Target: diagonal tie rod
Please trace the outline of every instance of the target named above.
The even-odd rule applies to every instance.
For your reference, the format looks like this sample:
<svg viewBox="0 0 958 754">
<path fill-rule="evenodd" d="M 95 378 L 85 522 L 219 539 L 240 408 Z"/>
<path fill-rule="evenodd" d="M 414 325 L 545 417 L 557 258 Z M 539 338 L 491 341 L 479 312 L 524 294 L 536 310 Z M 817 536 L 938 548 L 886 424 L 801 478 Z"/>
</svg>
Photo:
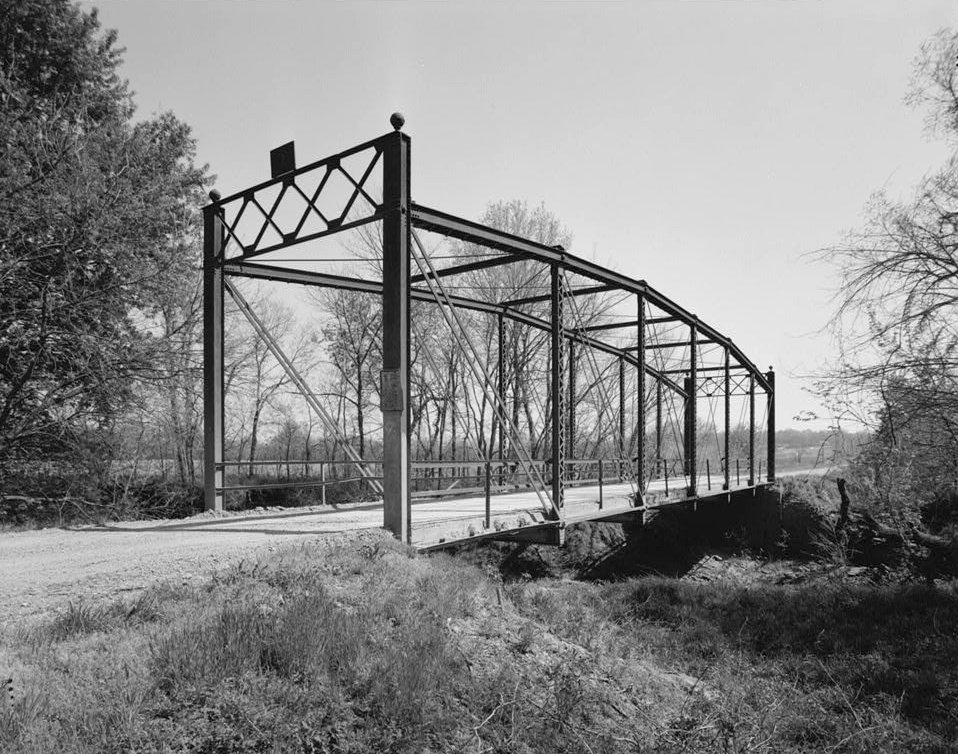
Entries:
<svg viewBox="0 0 958 754">
<path fill-rule="evenodd" d="M 254 312 L 248 302 L 229 280 L 225 278 L 224 286 L 248 321 L 298 389 L 310 408 L 319 416 L 327 431 L 331 433 L 336 441 L 357 467 L 360 473 L 379 494 L 383 493 L 382 485 L 369 469 L 366 463 L 351 445 L 334 420 L 309 387 L 305 380 L 268 331 L 265 325 Z"/>
</svg>

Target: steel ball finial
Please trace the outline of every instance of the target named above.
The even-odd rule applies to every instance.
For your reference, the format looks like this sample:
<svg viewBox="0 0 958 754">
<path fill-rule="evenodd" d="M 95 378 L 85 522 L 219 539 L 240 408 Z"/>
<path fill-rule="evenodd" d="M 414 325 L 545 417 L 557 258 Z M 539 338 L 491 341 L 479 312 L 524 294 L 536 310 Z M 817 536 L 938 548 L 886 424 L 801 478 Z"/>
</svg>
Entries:
<svg viewBox="0 0 958 754">
<path fill-rule="evenodd" d="M 211 201 L 215 203 L 220 201 L 221 197 L 221 193 L 216 189 L 212 189 L 209 193 L 209 197 Z"/>
<path fill-rule="evenodd" d="M 396 132 L 397 131 L 401 130 L 405 122 L 405 118 L 402 113 L 398 112 L 394 112 L 390 117 L 390 123 Z"/>
</svg>

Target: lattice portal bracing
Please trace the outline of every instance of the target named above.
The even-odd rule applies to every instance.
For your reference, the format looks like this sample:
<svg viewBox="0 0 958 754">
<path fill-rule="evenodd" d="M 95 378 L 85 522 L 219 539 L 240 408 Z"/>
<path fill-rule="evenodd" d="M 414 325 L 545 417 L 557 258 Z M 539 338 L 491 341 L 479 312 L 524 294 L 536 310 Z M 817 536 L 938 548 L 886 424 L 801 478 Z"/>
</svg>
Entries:
<svg viewBox="0 0 958 754">
<path fill-rule="evenodd" d="M 475 536 L 558 542 L 566 522 L 604 518 L 617 520 L 667 504 L 701 500 L 761 486 L 774 480 L 774 373 L 760 371 L 730 339 L 649 285 L 570 254 L 565 249 L 447 214 L 411 201 L 411 141 L 397 116 L 393 132 L 298 168 L 292 143 L 273 151 L 271 179 L 223 198 L 214 192 L 205 210 L 204 314 L 205 490 L 207 508 L 222 509 L 225 496 L 257 486 L 232 482 L 224 455 L 224 347 L 227 304 L 244 319 L 319 425 L 332 455 L 319 463 L 349 467 L 341 476 L 302 479 L 301 483 L 322 490 L 345 479 L 358 480 L 383 503 L 383 525 L 401 539 L 422 546 Z M 378 384 L 368 394 L 382 420 L 380 439 L 368 447 L 359 442 L 328 397 L 297 365 L 235 283 L 243 278 L 330 290 L 376 300 Z M 362 248 L 375 250 L 349 272 L 333 266 L 323 244 L 332 238 L 363 239 Z M 260 482 L 264 486 L 290 486 L 296 481 Z"/>
</svg>

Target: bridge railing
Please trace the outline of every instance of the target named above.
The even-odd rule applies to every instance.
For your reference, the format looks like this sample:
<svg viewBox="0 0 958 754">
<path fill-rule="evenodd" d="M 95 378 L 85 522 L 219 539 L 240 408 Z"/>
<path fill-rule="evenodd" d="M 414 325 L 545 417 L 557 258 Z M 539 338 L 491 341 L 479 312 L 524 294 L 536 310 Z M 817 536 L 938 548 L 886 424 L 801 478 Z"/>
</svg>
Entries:
<svg viewBox="0 0 958 754">
<path fill-rule="evenodd" d="M 461 497 L 465 495 L 485 493 L 487 482 L 491 495 L 518 491 L 532 488 L 536 481 L 532 471 L 541 478 L 547 475 L 548 462 L 534 460 L 530 463 L 523 464 L 513 459 L 491 460 L 419 460 L 411 463 L 412 473 L 411 481 L 412 497 L 420 498 L 450 496 Z"/>
<path fill-rule="evenodd" d="M 356 469 L 356 462 L 350 460 L 276 459 L 266 460 L 225 461 L 218 465 L 223 473 L 224 482 L 221 489 L 223 493 L 241 493 L 248 496 L 260 491 L 305 490 L 314 490 L 319 494 L 314 502 L 324 505 L 328 504 L 327 489 L 332 488 L 348 488 L 354 492 L 350 497 L 361 498 L 375 492 L 369 485 L 382 479 L 382 461 L 364 459 L 365 473 L 359 473 Z"/>
<path fill-rule="evenodd" d="M 684 458 L 658 458 L 653 461 L 651 482 L 663 484 L 666 494 L 688 484 L 688 465 Z M 751 486 L 763 479 L 764 462 L 762 458 L 757 459 L 754 470 L 750 468 L 750 459 L 746 457 L 728 459 L 728 488 Z M 704 467 L 698 469 L 697 487 L 702 487 L 709 492 L 726 489 L 726 475 L 725 458 L 720 458 L 714 464 L 710 458 L 705 458 Z"/>
<path fill-rule="evenodd" d="M 552 481 L 552 459 L 534 459 L 529 467 L 515 459 L 423 460 L 410 462 L 412 501 L 454 502 L 465 498 L 484 501 L 482 530 L 491 531 L 493 527 L 493 503 L 494 499 L 531 491 L 538 480 Z M 320 504 L 327 504 L 327 489 L 338 489 L 337 496 L 362 497 L 372 493 L 371 480 L 381 479 L 382 460 L 363 461 L 367 471 L 365 475 L 355 472 L 355 461 L 323 459 L 272 459 L 249 461 L 229 461 L 221 463 L 225 474 L 224 493 L 262 495 L 262 491 L 315 490 Z M 563 487 L 570 491 L 583 488 L 594 489 L 598 510 L 607 509 L 610 494 L 619 502 L 612 508 L 617 511 L 623 504 L 623 485 L 631 486 L 630 507 L 634 507 L 639 500 L 634 463 L 626 459 L 597 457 L 564 460 Z M 649 464 L 650 476 L 642 486 L 642 493 L 654 492 L 657 498 L 664 491 L 666 499 L 684 495 L 688 488 L 687 466 L 684 458 L 657 458 Z M 754 474 L 748 472 L 747 459 L 734 458 L 729 461 L 729 489 L 737 489 L 761 479 L 762 463 L 760 459 Z M 721 458 L 712 469 L 711 459 L 706 459 L 703 478 L 698 479 L 700 491 L 718 491 L 724 488 L 725 464 Z"/>
</svg>

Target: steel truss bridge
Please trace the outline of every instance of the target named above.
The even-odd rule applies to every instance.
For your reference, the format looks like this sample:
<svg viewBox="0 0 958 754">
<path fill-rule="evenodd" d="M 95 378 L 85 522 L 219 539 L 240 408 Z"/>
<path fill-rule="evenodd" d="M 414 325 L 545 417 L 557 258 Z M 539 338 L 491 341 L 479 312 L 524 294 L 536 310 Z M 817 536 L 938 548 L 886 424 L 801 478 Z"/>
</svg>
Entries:
<svg viewBox="0 0 958 754">
<path fill-rule="evenodd" d="M 761 372 L 729 338 L 642 280 L 635 280 L 553 246 L 482 225 L 411 201 L 411 141 L 396 113 L 393 132 L 297 168 L 292 143 L 271 152 L 271 179 L 224 197 L 214 191 L 204 211 L 204 323 L 205 507 L 221 511 L 226 496 L 255 487 L 326 486 L 355 478 L 382 496 L 383 525 L 399 539 L 423 547 L 477 537 L 560 543 L 567 523 L 592 520 L 625 521 L 645 518 L 663 506 L 730 500 L 732 495 L 753 494 L 775 480 L 774 372 Z M 244 278 L 331 289 L 374 298 L 381 311 L 381 444 L 365 456 L 236 284 Z M 224 345 L 227 295 L 341 450 L 341 458 L 320 461 L 321 478 L 306 473 L 294 479 L 235 483 L 224 455 Z M 463 417 L 447 457 L 430 458 L 412 443 L 413 411 L 426 389 L 461 413 L 463 401 L 482 407 Z M 323 265 L 322 250 L 290 258 L 288 249 L 310 250 L 341 233 L 375 238 L 380 255 L 348 275 Z M 437 363 L 437 352 L 459 351 L 459 360 Z M 325 469 L 349 467 L 349 473 L 327 478 Z M 466 382 L 457 401 L 449 381 Z M 450 362 L 462 373 L 450 375 Z"/>
</svg>

